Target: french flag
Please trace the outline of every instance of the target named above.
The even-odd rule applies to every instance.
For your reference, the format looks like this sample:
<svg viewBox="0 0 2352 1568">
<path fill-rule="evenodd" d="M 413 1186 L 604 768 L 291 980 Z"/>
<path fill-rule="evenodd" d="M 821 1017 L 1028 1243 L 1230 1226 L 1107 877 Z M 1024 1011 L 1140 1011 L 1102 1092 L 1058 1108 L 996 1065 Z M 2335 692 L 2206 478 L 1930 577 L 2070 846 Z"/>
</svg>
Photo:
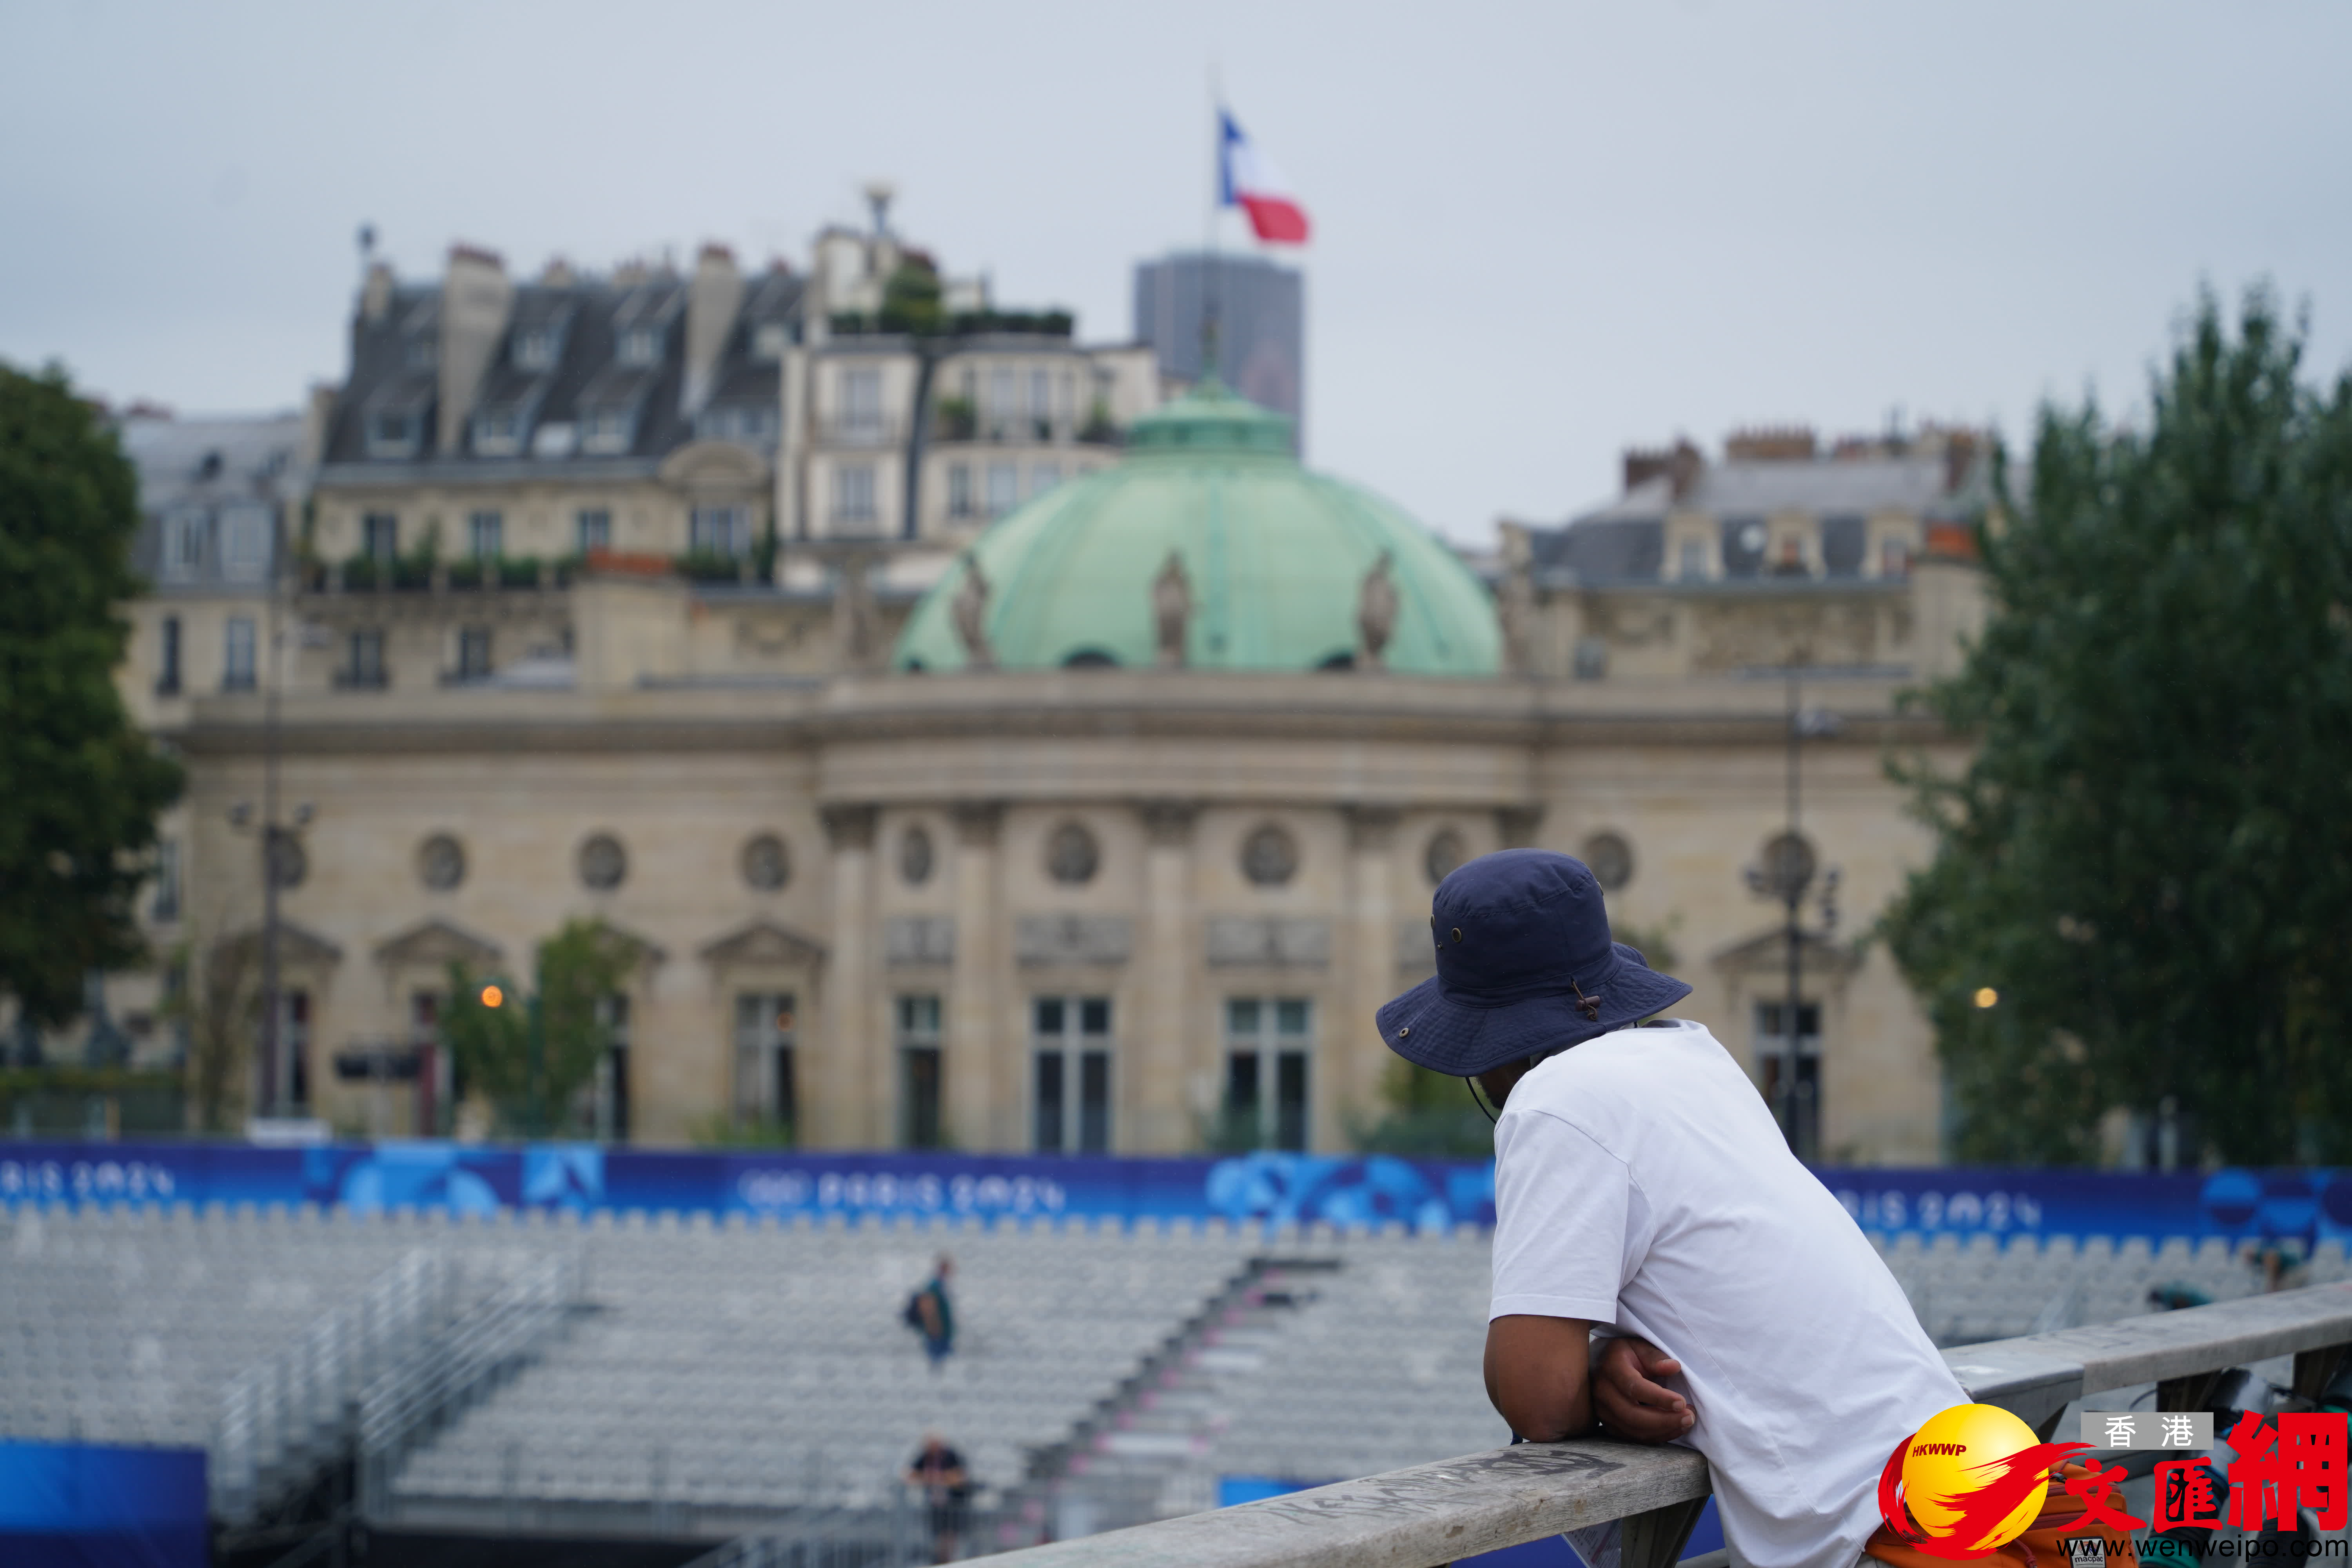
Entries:
<svg viewBox="0 0 2352 1568">
<path fill-rule="evenodd" d="M 1305 244 L 1309 237 L 1309 219 L 1277 168 L 1252 143 L 1230 113 L 1222 111 L 1221 205 L 1243 208 L 1259 241 L 1278 244 Z"/>
</svg>

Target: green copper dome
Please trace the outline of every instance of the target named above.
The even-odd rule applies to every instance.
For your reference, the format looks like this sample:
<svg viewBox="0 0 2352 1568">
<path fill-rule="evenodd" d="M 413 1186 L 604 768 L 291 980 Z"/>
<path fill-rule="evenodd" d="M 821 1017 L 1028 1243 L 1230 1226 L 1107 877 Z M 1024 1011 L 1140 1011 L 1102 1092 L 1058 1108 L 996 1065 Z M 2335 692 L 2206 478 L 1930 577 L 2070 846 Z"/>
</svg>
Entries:
<svg viewBox="0 0 2352 1568">
<path fill-rule="evenodd" d="M 1363 661 L 1363 622 L 1388 628 L 1381 662 L 1393 672 L 1485 677 L 1496 673 L 1501 638 L 1489 593 L 1450 550 L 1399 509 L 1352 485 L 1306 470 L 1292 454 L 1290 421 L 1210 383 L 1135 422 L 1124 461 L 1061 485 L 995 522 L 919 605 L 899 638 L 893 660 L 898 669 L 951 670 L 970 667 L 966 623 L 975 622 L 996 667 L 1023 669 L 1103 664 L 1148 668 L 1161 662 L 1161 637 L 1181 637 L 1185 667 L 1214 669 L 1299 671 Z M 976 560 L 985 592 L 967 587 Z"/>
</svg>

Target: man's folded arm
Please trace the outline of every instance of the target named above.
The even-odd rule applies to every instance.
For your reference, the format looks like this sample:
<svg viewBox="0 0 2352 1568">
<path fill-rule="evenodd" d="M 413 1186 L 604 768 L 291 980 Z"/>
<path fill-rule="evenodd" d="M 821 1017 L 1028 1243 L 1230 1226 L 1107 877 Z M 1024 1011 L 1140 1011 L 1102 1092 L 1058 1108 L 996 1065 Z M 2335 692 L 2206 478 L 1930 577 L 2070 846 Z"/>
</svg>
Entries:
<svg viewBox="0 0 2352 1568">
<path fill-rule="evenodd" d="M 1516 1434 L 1531 1441 L 1554 1441 L 1591 1432 L 1599 1423 L 1612 1437 L 1653 1444 L 1670 1441 L 1690 1432 L 1696 1421 L 1686 1398 L 1656 1380 L 1681 1373 L 1681 1364 L 1647 1342 L 1629 1335 L 1603 1338 L 1596 1357 L 1591 1341 L 1591 1323 L 1583 1320 L 1514 1314 L 1490 1321 L 1485 1366 L 1489 1397 Z"/>
<path fill-rule="evenodd" d="M 1529 1441 L 1549 1442 L 1586 1434 L 1592 1425 L 1589 1369 L 1590 1322 L 1584 1320 L 1512 1314 L 1491 1320 L 1483 1363 L 1489 1399 L 1515 1434 Z"/>
</svg>

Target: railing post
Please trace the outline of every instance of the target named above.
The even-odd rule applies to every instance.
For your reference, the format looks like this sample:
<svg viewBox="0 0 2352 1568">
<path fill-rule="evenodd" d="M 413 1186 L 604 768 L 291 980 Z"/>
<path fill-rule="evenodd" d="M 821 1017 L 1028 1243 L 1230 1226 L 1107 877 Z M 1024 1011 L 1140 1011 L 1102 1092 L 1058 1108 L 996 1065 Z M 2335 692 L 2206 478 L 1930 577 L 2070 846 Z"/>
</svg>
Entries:
<svg viewBox="0 0 2352 1568">
<path fill-rule="evenodd" d="M 2352 1346 L 2339 1344 L 2298 1352 L 2294 1357 L 2292 1391 L 2295 1396 L 2315 1405 L 2343 1367 L 2347 1352 Z"/>
<path fill-rule="evenodd" d="M 2157 1388 L 2157 1410 L 2170 1413 L 2200 1411 L 2209 1408 L 2215 1385 L 2226 1367 L 2158 1381 Z"/>
<path fill-rule="evenodd" d="M 1633 1515 L 1622 1521 L 1619 1568 L 1672 1568 L 1678 1560 L 1708 1500 L 1705 1496 Z"/>
</svg>

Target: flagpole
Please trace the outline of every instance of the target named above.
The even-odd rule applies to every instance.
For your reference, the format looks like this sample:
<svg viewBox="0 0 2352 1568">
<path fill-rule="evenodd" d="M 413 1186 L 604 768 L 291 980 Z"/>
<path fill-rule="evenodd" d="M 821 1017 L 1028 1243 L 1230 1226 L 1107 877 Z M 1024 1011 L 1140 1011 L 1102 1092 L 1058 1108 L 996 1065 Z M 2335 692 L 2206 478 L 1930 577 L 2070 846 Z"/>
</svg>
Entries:
<svg viewBox="0 0 2352 1568">
<path fill-rule="evenodd" d="M 1220 266 L 1218 220 L 1224 196 L 1225 143 L 1225 115 L 1219 71 L 1213 58 L 1208 68 L 1213 126 L 1213 155 L 1202 260 L 1202 374 L 1199 381 L 1221 380 L 1219 362 L 1219 280 Z"/>
</svg>

